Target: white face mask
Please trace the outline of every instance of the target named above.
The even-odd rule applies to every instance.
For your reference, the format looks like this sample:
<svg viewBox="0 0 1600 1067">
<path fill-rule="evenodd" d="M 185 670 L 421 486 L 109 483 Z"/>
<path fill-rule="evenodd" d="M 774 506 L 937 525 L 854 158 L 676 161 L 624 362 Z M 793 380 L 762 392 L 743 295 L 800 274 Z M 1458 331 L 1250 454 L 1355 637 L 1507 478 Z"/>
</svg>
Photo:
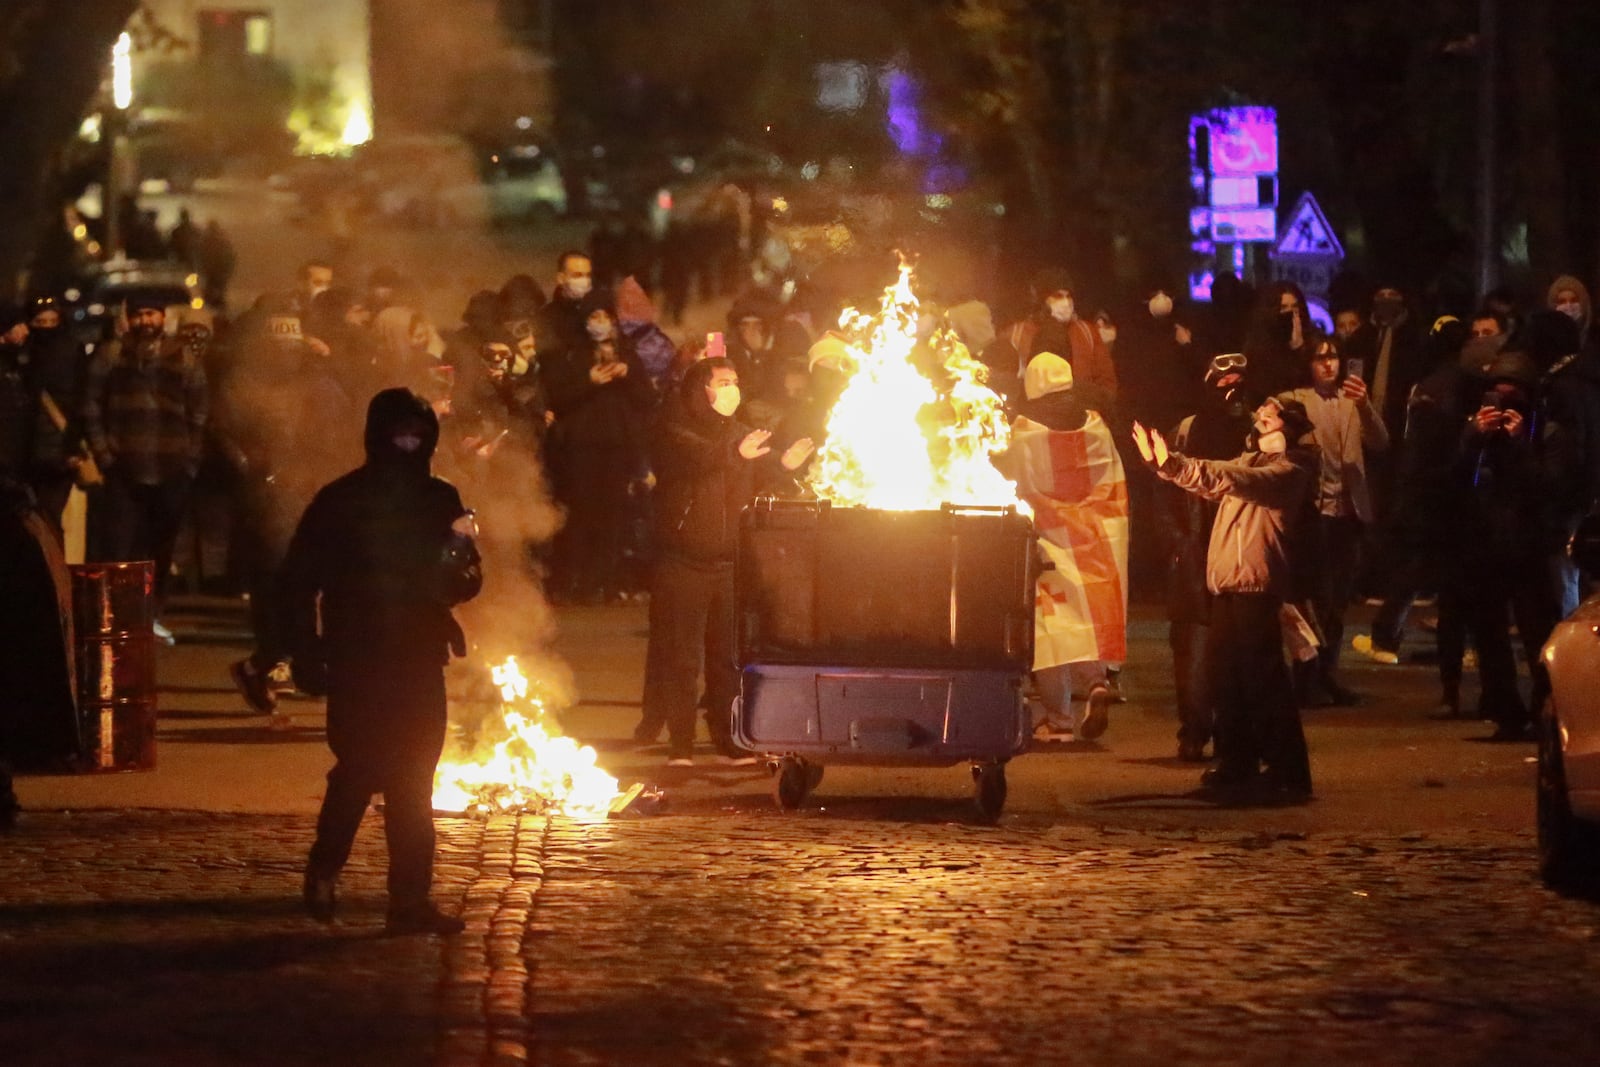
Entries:
<svg viewBox="0 0 1600 1067">
<path fill-rule="evenodd" d="M 1151 316 L 1159 318 L 1172 314 L 1173 304 L 1171 297 L 1164 293 L 1158 293 L 1150 299 L 1148 305 Z"/>
<path fill-rule="evenodd" d="M 1113 327 L 1100 327 L 1098 332 L 1101 339 L 1105 344 L 1111 344 L 1115 342 L 1117 338 L 1117 330 Z"/>
<path fill-rule="evenodd" d="M 1264 454 L 1280 454 L 1286 451 L 1286 435 L 1281 429 L 1267 434 L 1261 435 L 1258 439 L 1258 450 Z"/>
<path fill-rule="evenodd" d="M 589 294 L 592 289 L 592 279 L 588 277 L 579 277 L 565 280 L 563 286 L 568 296 L 574 299 L 581 299 Z"/>
<path fill-rule="evenodd" d="M 596 341 L 605 341 L 613 336 L 613 328 L 610 322 L 589 322 L 586 327 L 590 337 Z"/>
<path fill-rule="evenodd" d="M 716 389 L 712 402 L 712 407 L 718 414 L 731 417 L 739 408 L 742 398 L 740 388 L 736 385 L 724 385 Z"/>
<path fill-rule="evenodd" d="M 1069 322 L 1074 316 L 1074 301 L 1069 297 L 1052 297 L 1047 300 L 1047 307 L 1052 318 L 1061 323 Z"/>
</svg>

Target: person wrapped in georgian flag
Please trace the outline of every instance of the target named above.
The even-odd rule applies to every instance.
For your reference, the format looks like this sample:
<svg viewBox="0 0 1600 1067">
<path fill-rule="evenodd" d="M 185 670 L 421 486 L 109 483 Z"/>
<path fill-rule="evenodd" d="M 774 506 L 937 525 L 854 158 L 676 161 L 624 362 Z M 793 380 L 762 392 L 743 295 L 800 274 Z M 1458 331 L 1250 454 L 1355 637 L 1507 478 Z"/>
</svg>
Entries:
<svg viewBox="0 0 1600 1067">
<path fill-rule="evenodd" d="M 1036 590 L 1034 680 L 1046 713 L 1040 729 L 1048 739 L 1094 739 L 1105 732 L 1112 697 L 1106 666 L 1125 661 L 1129 508 L 1124 470 L 1105 420 L 1074 397 L 1072 365 L 1054 353 L 1042 352 L 1029 361 L 1024 377 L 1025 399 L 1013 424 L 1011 447 L 996 463 L 1017 483 L 1019 497 L 1032 508 L 1042 554 L 1055 569 L 1042 572 Z M 1073 693 L 1085 694 L 1084 704 L 1074 710 Z"/>
</svg>

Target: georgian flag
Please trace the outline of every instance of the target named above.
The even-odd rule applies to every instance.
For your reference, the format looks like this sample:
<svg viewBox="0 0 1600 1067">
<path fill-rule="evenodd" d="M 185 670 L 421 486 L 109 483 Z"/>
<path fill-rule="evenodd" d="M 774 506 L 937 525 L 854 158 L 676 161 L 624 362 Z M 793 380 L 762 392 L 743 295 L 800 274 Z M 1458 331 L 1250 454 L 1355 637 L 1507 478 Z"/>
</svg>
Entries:
<svg viewBox="0 0 1600 1067">
<path fill-rule="evenodd" d="M 1120 664 L 1126 657 L 1127 573 L 1129 537 L 1129 506 L 1125 474 L 1110 431 L 1098 413 L 1090 411 L 1082 430 L 1056 432 L 1023 417 L 1015 421 L 1007 466 L 1017 482 L 1019 497 L 1032 507 L 1041 550 L 1056 569 L 1041 574 L 1036 589 L 1034 670 L 1092 660 Z"/>
</svg>

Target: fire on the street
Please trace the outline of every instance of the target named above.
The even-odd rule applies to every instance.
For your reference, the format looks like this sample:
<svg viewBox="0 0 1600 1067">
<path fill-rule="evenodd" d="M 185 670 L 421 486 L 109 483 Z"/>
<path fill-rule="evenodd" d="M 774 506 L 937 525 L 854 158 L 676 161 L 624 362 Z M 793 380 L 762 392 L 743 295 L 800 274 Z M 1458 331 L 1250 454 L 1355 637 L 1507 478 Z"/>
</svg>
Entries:
<svg viewBox="0 0 1600 1067">
<path fill-rule="evenodd" d="M 596 750 L 554 732 L 544 700 L 535 692 L 513 656 L 492 669 L 493 680 L 500 690 L 500 720 L 487 722 L 475 751 L 458 760 L 447 758 L 439 764 L 434 782 L 433 807 L 439 811 L 483 814 L 514 811 L 553 812 L 577 818 L 604 818 L 619 792 L 617 780 L 596 765 Z"/>
<path fill-rule="evenodd" d="M 881 309 L 875 316 L 851 308 L 840 318 L 851 360 L 849 383 L 829 416 L 827 440 L 819 450 L 809 485 L 818 496 L 841 505 L 903 511 L 938 508 L 945 503 L 1000 506 L 1017 504 L 1015 485 L 996 470 L 990 458 L 1007 447 L 1010 436 L 1001 398 L 985 383 L 985 368 L 950 330 L 941 327 L 919 342 L 919 302 L 912 289 L 910 264 L 902 264 L 897 283 L 886 290 Z"/>
</svg>

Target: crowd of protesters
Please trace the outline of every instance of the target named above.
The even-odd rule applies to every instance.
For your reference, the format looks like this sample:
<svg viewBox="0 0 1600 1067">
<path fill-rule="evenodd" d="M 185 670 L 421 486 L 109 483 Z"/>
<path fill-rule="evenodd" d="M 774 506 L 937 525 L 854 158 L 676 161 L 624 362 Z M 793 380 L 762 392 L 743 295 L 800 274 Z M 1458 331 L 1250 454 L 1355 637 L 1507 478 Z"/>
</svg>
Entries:
<svg viewBox="0 0 1600 1067">
<path fill-rule="evenodd" d="M 89 489 L 88 558 L 155 560 L 158 603 L 167 593 L 184 524 L 219 523 L 228 539 L 228 573 L 249 599 L 257 647 L 233 672 L 250 705 L 267 714 L 293 682 L 279 575 L 296 523 L 319 487 L 361 463 L 358 427 L 374 394 L 400 386 L 425 399 L 441 424 L 434 468 L 490 513 L 483 539 L 489 570 L 537 573 L 556 603 L 605 604 L 655 595 L 642 741 L 670 730 L 673 760 L 689 760 L 700 645 L 716 655 L 730 640 L 704 576 L 727 577 L 732 544 L 705 536 L 707 493 L 731 502 L 765 479 L 796 480 L 846 381 L 843 343 L 827 330 L 844 304 L 874 305 L 878 292 L 820 294 L 805 284 L 753 286 L 733 300 L 723 331 L 683 340 L 665 332 L 647 284 L 629 273 L 626 235 L 612 235 L 599 263 L 588 251 L 563 252 L 546 278 L 522 274 L 470 297 L 457 324 L 432 322 L 422 293 L 398 270 L 380 269 L 354 283 L 317 261 L 231 319 L 131 299 L 110 338 L 86 351 L 49 295 L 0 321 L 0 472 L 26 487 L 57 532 L 73 484 Z M 988 365 L 990 383 L 1016 414 L 1047 393 L 1070 392 L 1074 427 L 1094 411 L 1133 457 L 1131 428 L 1140 423 L 1158 475 L 1131 477 L 1134 555 L 1158 562 L 1167 577 L 1182 759 L 1221 758 L 1225 779 L 1248 780 L 1286 764 L 1270 738 L 1289 737 L 1287 784 L 1309 791 L 1299 731 L 1247 728 L 1229 715 L 1247 705 L 1281 726 L 1304 708 L 1360 702 L 1338 673 L 1342 649 L 1395 664 L 1410 610 L 1420 598 L 1436 598 L 1442 715 L 1493 719 L 1499 740 L 1526 739 L 1548 690 L 1536 649 L 1579 596 L 1579 578 L 1562 550 L 1600 489 L 1600 360 L 1586 287 L 1562 277 L 1534 307 L 1495 293 L 1480 307 L 1428 319 L 1394 287 L 1334 306 L 1331 331 L 1319 329 L 1295 286 L 1219 279 L 1211 305 L 1186 306 L 1173 286 L 1149 286 L 1129 308 L 1090 304 L 1063 269 L 1047 269 L 1007 302 L 932 278 L 922 284 L 927 326 L 945 325 Z M 553 540 L 491 517 L 499 503 L 548 492 L 565 515 Z M 1091 699 L 1066 729 L 1098 733 L 1118 683 L 1114 662 L 1083 683 Z M 1262 538 L 1259 572 L 1242 563 L 1219 575 L 1215 531 L 1221 513 L 1239 536 Z M 697 490 L 707 440 L 717 455 L 782 458 Z M 1267 616 L 1284 622 L 1296 660 L 1280 679 L 1237 650 L 1267 656 Z M 1252 456 L 1300 488 L 1250 497 L 1263 475 L 1210 466 Z M 1363 595 L 1382 601 L 1373 627 L 1346 642 L 1345 613 Z M 1482 686 L 1477 708 L 1463 708 L 1461 677 L 1474 658 Z M 1513 632 L 1534 678 L 1530 700 L 1519 693 Z M 735 758 L 722 712 L 707 715 L 722 755 Z M 1262 460 L 1261 441 L 1284 435 L 1283 462 Z M 706 682 L 712 705 L 727 703 L 720 674 Z M 1257 734 L 1230 761 L 1229 738 Z M 1230 513 L 1229 495 L 1265 512 Z M 197 257 L 204 235 L 194 231 L 182 243 Z"/>
</svg>

